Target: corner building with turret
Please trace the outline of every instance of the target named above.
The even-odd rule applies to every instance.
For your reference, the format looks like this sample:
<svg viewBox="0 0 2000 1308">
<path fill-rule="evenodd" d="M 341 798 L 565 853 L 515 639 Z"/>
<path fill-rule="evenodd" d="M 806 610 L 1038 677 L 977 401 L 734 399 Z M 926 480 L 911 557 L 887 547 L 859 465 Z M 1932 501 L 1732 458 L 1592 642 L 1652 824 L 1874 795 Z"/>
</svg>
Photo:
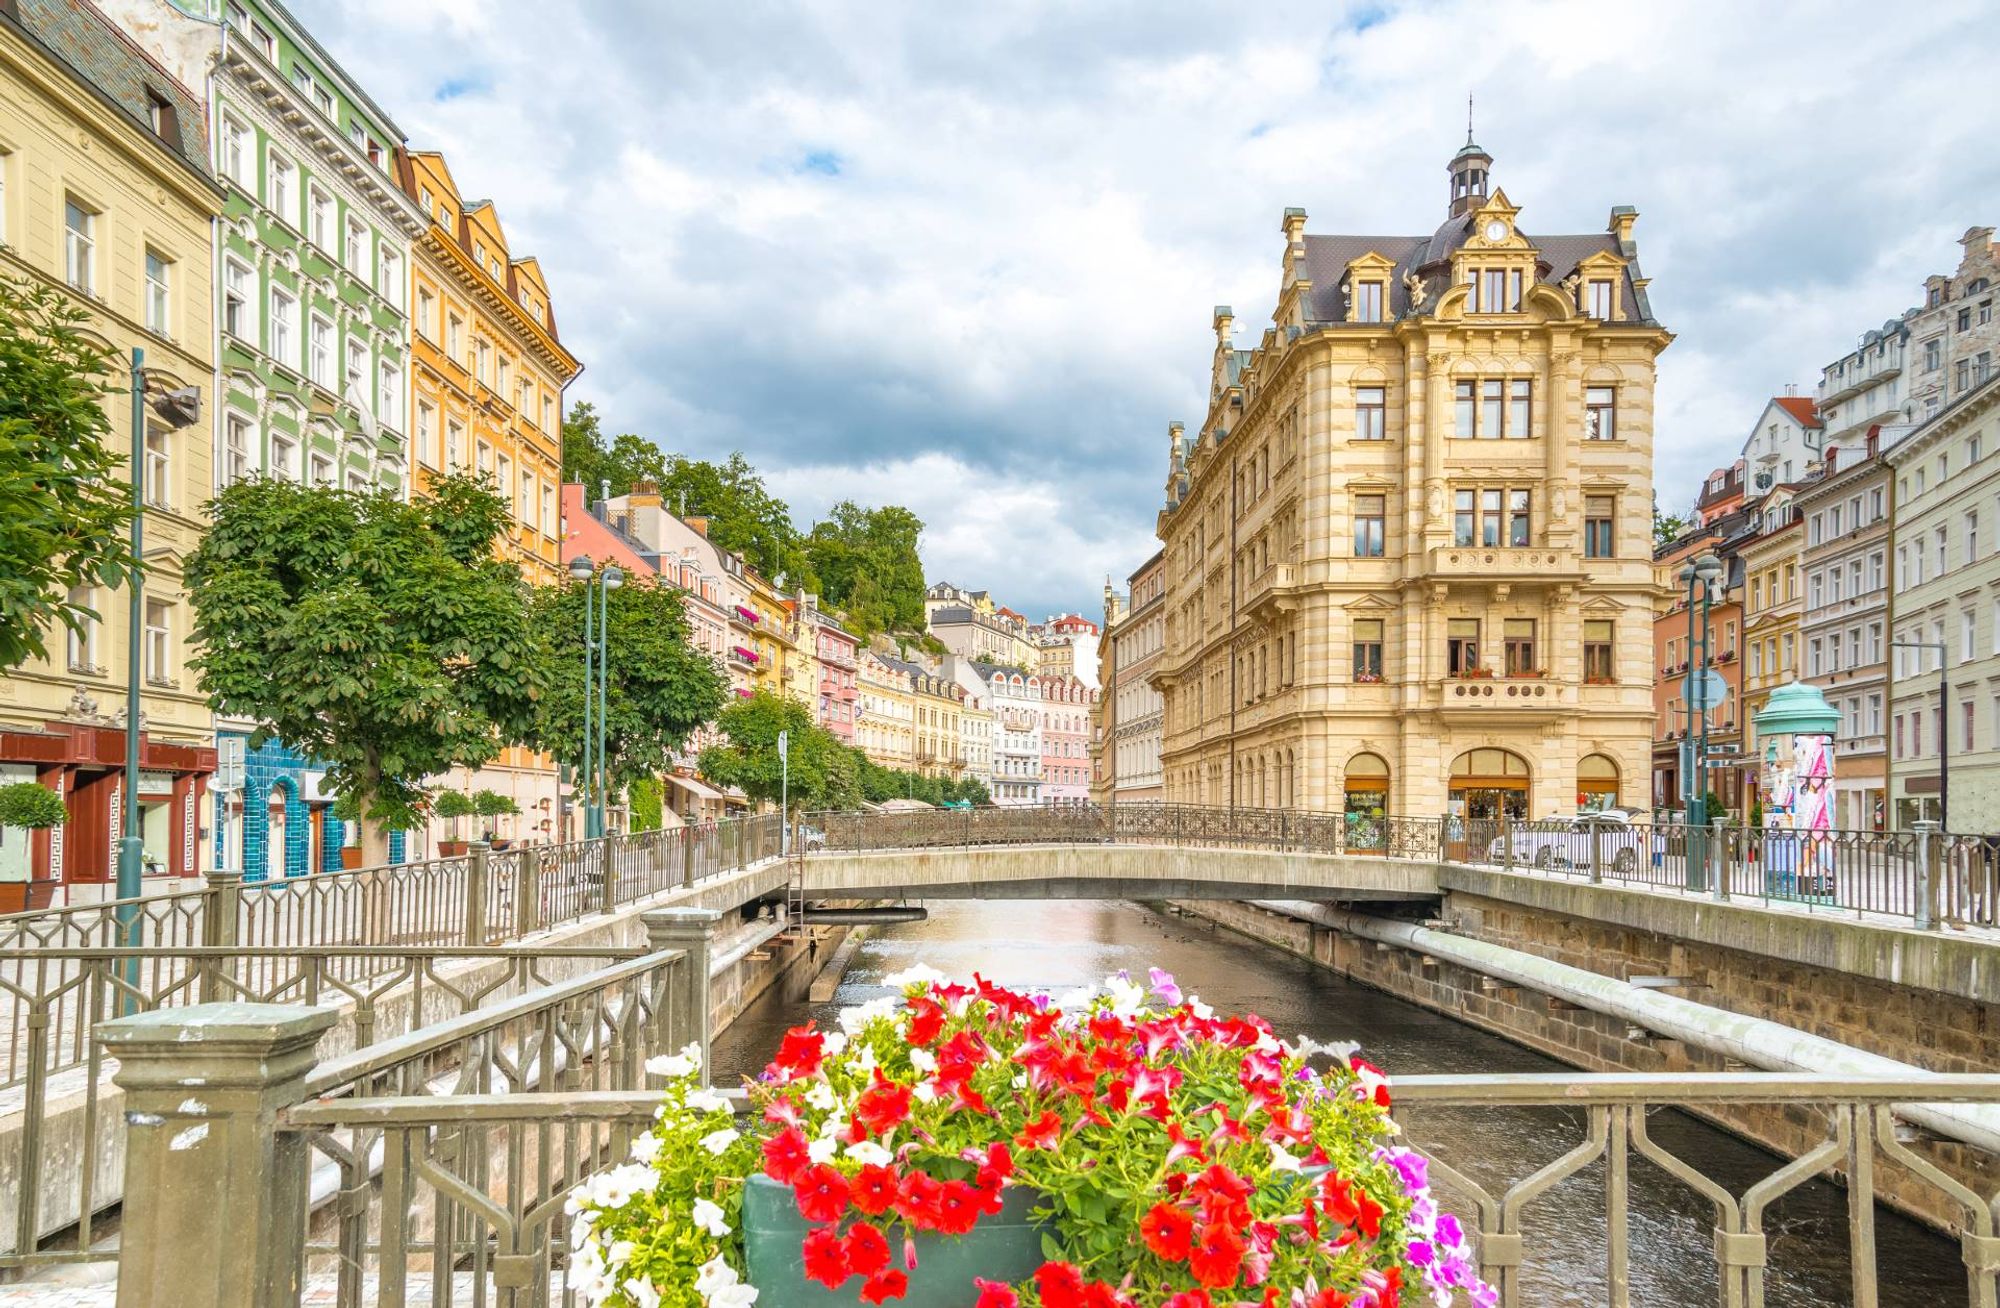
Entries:
<svg viewBox="0 0 2000 1308">
<path fill-rule="evenodd" d="M 1504 190 L 1488 190 L 1492 158 L 1470 141 L 1449 163 L 1450 210 L 1435 234 L 1410 237 L 1309 235 L 1304 211 L 1285 211 L 1281 290 L 1271 326 L 1253 350 L 1235 348 L 1230 309 L 1218 307 L 1210 407 L 1197 431 L 1173 424 L 1166 502 L 1158 520 L 1166 573 L 1166 645 L 1151 678 L 1165 699 L 1164 778 L 1169 802 L 1385 814 L 1538 817 L 1646 800 L 1653 722 L 1651 516 L 1655 361 L 1672 337 L 1652 316 L 1634 241 L 1635 209 L 1614 207 L 1601 234 L 1529 235 Z"/>
</svg>

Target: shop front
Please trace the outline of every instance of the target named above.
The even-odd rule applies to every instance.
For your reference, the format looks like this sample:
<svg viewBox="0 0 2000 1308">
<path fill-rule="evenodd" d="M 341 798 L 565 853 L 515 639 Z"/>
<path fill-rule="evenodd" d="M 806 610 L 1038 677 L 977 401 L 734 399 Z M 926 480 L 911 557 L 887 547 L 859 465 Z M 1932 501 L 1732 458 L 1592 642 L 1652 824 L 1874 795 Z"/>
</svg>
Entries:
<svg viewBox="0 0 2000 1308">
<path fill-rule="evenodd" d="M 0 731 L 0 781 L 31 780 L 48 787 L 66 800 L 70 818 L 64 825 L 41 832 L 0 831 L 0 912 L 39 908 L 54 902 L 57 886 L 92 887 L 97 897 L 108 897 L 116 883 L 118 844 L 123 834 L 125 735 L 115 728 L 51 721 L 43 731 Z M 217 760 L 213 747 L 157 741 L 140 732 L 139 831 L 143 844 L 143 874 L 148 877 L 188 877 L 197 875 L 207 830 L 203 824 L 206 790 Z"/>
<path fill-rule="evenodd" d="M 1385 839 L 1391 775 L 1387 763 L 1375 753 L 1362 753 L 1349 760 L 1344 770 L 1344 806 L 1345 846 L 1350 849 L 1382 848 Z"/>
</svg>

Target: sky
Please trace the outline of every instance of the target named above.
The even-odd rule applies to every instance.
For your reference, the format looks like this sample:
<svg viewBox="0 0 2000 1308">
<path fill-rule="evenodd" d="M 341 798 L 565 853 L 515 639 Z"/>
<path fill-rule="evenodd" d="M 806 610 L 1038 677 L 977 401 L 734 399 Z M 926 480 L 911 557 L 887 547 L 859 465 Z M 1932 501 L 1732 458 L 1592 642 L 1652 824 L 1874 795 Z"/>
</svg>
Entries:
<svg viewBox="0 0 2000 1308">
<path fill-rule="evenodd" d="M 1924 275 L 1953 269 L 1967 227 L 2000 224 L 2000 150 L 1994 147 L 2000 27 L 1978 0 L 1910 5 L 1505 0 L 1233 6 L 1168 1 L 659 4 L 627 0 L 296 0 L 298 12 L 420 149 L 443 149 L 468 196 L 494 200 L 516 253 L 541 259 L 564 340 L 587 364 L 569 396 L 595 404 L 607 425 L 699 458 L 745 452 L 804 526 L 838 499 L 907 505 L 923 519 L 928 576 L 990 591 L 1024 613 L 1098 612 L 1107 573 L 1119 584 L 1154 551 L 1171 420 L 1197 427 L 1205 412 L 1215 304 L 1234 306 L 1238 346 L 1254 345 L 1277 302 L 1284 207 L 1305 207 L 1311 232 L 1430 233 L 1446 215 L 1446 162 L 1465 138 L 1466 95 L 1475 96 L 1476 134 L 1527 232 L 1600 232 L 1614 204 L 1637 207 L 1639 254 L 1657 316 L 1678 338 L 1660 361 L 1655 474 L 1662 505 L 1688 504 L 1707 469 L 1732 461 L 1769 395 L 1812 391 L 1821 367 L 1916 300 Z"/>
</svg>

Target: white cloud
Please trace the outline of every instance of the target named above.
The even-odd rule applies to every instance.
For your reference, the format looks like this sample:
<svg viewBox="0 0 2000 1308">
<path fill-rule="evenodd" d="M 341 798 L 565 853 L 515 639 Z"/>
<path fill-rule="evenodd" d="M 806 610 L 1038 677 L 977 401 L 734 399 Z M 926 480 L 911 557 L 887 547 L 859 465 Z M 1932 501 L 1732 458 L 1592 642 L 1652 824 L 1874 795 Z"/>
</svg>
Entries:
<svg viewBox="0 0 2000 1308">
<path fill-rule="evenodd" d="M 1730 458 L 1768 395 L 1803 385 L 1861 332 L 1912 303 L 1923 276 L 1953 263 L 1959 233 L 2000 211 L 2000 162 L 1982 106 L 2000 39 L 1977 0 L 1906 7 L 1886 22 L 1878 6 L 1724 1 L 1614 6 L 1583 0 L 1467 0 L 1259 10 L 1146 0 L 1091 5 L 747 2 L 689 9 L 595 1 L 357 0 L 314 16 L 319 33 L 422 148 L 443 148 L 467 191 L 495 199 L 519 249 L 542 257 L 566 339 L 589 366 L 573 395 L 596 402 L 610 424 L 702 456 L 741 448 L 808 513 L 840 491 L 866 503 L 904 499 L 927 520 L 930 571 L 993 589 L 1022 609 L 1092 608 L 1106 571 L 1121 579 L 1149 553 L 1169 419 L 1199 423 L 1206 395 L 1210 306 L 1233 304 L 1244 343 L 1259 331 L 1276 295 L 1281 208 L 1306 206 L 1313 231 L 1426 233 L 1444 217 L 1444 163 L 1462 138 L 1463 90 L 1478 92 L 1478 136 L 1529 231 L 1597 231 L 1612 204 L 1634 204 L 1656 313 L 1679 337 L 1663 360 L 1658 419 L 1661 502 L 1684 503 L 1707 468 Z"/>
</svg>

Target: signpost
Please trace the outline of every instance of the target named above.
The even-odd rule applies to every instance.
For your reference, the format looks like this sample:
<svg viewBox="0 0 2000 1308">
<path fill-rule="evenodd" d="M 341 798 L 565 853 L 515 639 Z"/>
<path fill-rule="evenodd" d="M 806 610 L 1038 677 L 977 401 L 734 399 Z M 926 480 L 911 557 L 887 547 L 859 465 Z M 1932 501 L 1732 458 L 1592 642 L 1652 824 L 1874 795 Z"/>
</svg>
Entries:
<svg viewBox="0 0 2000 1308">
<path fill-rule="evenodd" d="M 781 729 L 777 737 L 777 748 L 781 763 L 781 855 L 789 855 L 790 829 L 788 799 L 788 768 L 789 734 L 788 730 Z"/>
<path fill-rule="evenodd" d="M 1728 698 L 1728 687 L 1721 674 L 1712 668 L 1695 670 L 1687 676 L 1683 684 L 1684 694 L 1691 712 L 1700 713 L 1726 705 Z"/>
</svg>

